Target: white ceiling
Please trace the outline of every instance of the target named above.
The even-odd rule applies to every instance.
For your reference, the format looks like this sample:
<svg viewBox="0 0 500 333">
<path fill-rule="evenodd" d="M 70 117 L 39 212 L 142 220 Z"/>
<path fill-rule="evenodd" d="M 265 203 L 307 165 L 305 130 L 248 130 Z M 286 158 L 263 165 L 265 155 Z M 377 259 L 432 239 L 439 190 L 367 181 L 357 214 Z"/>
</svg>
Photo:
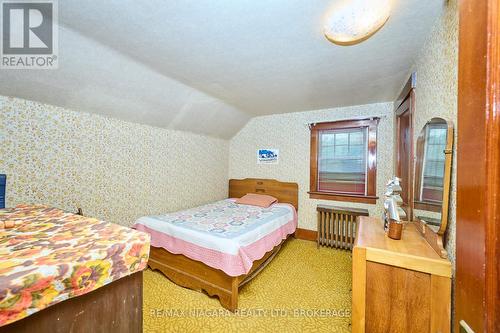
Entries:
<svg viewBox="0 0 500 333">
<path fill-rule="evenodd" d="M 125 120 L 227 138 L 231 138 L 252 116 L 388 101 L 394 100 L 436 19 L 442 13 L 444 0 L 394 0 L 393 12 L 385 27 L 367 41 L 351 47 L 337 46 L 328 42 L 322 35 L 323 15 L 336 0 L 168 0 L 106 0 L 60 0 L 59 5 L 59 70 L 0 70 L 0 94 L 31 99 L 78 110 L 102 114 Z"/>
</svg>

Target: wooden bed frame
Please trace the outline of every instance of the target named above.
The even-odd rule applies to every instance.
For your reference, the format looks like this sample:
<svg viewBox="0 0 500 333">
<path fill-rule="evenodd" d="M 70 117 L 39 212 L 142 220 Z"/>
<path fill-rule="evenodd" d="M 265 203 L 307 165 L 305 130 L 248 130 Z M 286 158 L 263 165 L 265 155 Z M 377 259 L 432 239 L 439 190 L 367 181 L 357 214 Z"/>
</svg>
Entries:
<svg viewBox="0 0 500 333">
<path fill-rule="evenodd" d="M 143 272 L 141 271 L 119 279 L 86 294 L 71 298 L 51 306 L 13 323 L 0 327 L 0 333 L 30 333 L 35 332 L 39 333 L 68 332 L 78 333 L 95 332 L 121 332 L 140 333 L 143 329 Z"/>
<path fill-rule="evenodd" d="M 281 243 L 268 252 L 259 260 L 255 261 L 251 269 L 248 274 L 236 277 L 232 277 L 228 275 L 221 270 L 213 268 L 201 262 L 193 260 L 181 254 L 172 254 L 164 249 L 151 246 L 150 257 L 148 264 L 151 269 L 160 271 L 167 277 L 175 283 L 179 285 L 193 290 L 204 291 L 211 296 L 217 296 L 222 306 L 231 311 L 236 311 L 238 304 L 238 292 L 240 288 L 254 277 L 272 260 L 286 240 L 283 240 Z M 291 203 L 298 211 L 298 185 L 295 183 L 287 183 L 269 179 L 251 179 L 247 178 L 242 180 L 233 179 L 229 180 L 229 198 L 238 198 L 248 193 L 253 193 L 270 195 L 276 197 L 280 203 Z"/>
</svg>

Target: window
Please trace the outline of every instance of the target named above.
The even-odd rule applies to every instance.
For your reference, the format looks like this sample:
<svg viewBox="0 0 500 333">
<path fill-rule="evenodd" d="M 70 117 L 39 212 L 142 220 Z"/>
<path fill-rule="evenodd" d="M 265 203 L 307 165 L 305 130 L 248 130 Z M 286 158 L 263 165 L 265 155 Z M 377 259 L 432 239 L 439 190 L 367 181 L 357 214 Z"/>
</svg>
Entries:
<svg viewBox="0 0 500 333">
<path fill-rule="evenodd" d="M 344 121 L 314 124 L 311 129 L 311 141 L 310 198 L 369 203 L 376 203 L 376 135 L 378 119 Z"/>
</svg>

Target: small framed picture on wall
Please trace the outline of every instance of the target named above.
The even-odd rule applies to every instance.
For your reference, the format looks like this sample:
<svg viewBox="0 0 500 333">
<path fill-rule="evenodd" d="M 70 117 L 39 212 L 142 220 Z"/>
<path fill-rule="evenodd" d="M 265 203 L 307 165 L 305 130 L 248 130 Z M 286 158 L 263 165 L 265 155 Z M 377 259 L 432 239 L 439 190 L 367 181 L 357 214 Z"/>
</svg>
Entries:
<svg viewBox="0 0 500 333">
<path fill-rule="evenodd" d="M 257 164 L 278 164 L 279 160 L 279 149 L 269 148 L 265 148 L 267 149 L 258 149 L 257 152 Z"/>
</svg>

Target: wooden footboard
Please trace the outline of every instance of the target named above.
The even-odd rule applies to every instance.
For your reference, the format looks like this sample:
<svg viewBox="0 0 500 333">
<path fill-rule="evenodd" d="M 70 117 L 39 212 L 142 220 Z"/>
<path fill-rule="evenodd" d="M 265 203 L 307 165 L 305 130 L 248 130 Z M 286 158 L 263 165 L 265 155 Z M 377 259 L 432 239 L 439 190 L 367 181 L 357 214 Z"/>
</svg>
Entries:
<svg viewBox="0 0 500 333">
<path fill-rule="evenodd" d="M 183 255 L 171 253 L 162 248 L 157 248 L 152 246 L 151 249 L 148 264 L 153 270 L 158 270 L 175 283 L 179 285 L 190 289 L 207 292 L 211 296 L 218 296 L 222 305 L 233 312 L 237 307 L 238 285 L 238 278 L 229 276 L 220 270 L 212 268 L 198 261 L 193 260 Z"/>
<path fill-rule="evenodd" d="M 198 291 L 204 291 L 211 296 L 217 296 L 222 306 L 227 309 L 233 312 L 238 308 L 238 294 L 239 288 L 256 276 L 275 256 L 285 240 L 283 242 L 265 254 L 263 258 L 254 262 L 253 266 L 248 274 L 236 277 L 232 277 L 228 275 L 221 270 L 213 268 L 201 262 L 189 258 L 183 255 L 170 253 L 164 249 L 151 246 L 150 257 L 148 264 L 151 269 L 160 271 L 167 277 L 175 283 L 181 286 Z"/>
</svg>

